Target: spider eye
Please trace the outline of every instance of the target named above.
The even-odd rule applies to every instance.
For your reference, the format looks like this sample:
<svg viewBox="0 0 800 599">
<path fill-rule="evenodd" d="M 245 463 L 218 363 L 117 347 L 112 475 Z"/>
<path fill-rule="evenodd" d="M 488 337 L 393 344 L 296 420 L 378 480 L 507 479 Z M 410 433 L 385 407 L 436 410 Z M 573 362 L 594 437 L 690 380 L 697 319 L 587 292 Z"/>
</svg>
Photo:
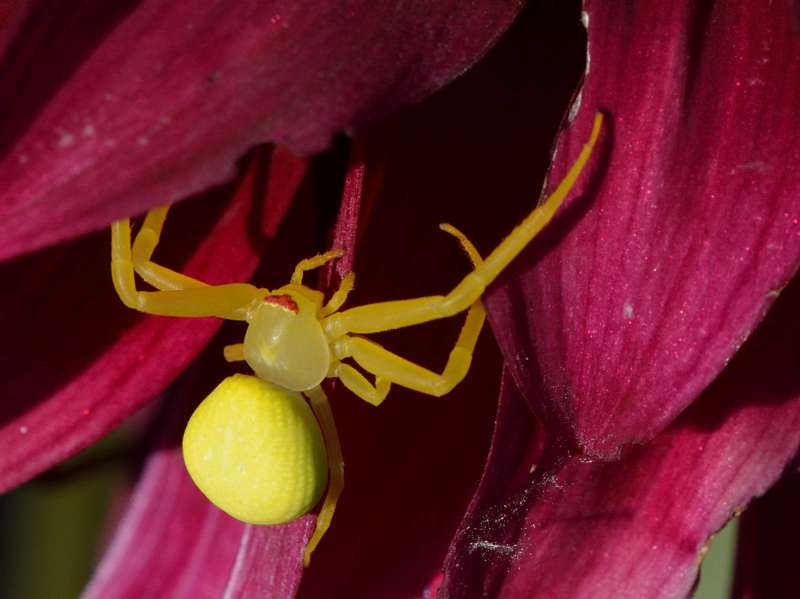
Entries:
<svg viewBox="0 0 800 599">
<path fill-rule="evenodd" d="M 280 295 L 269 295 L 264 298 L 264 303 L 275 305 L 283 308 L 295 314 L 299 313 L 299 307 L 295 300 L 289 294 L 282 294 Z"/>
<path fill-rule="evenodd" d="M 252 376 L 237 374 L 225 379 L 197 408 L 188 423 L 183 439 L 183 453 L 186 467 L 195 483 L 209 500 L 236 519 L 256 524 L 276 524 L 290 521 L 308 512 L 318 502 L 327 482 L 326 450 L 319 426 L 308 404 L 300 394 L 276 386 Z"/>
</svg>

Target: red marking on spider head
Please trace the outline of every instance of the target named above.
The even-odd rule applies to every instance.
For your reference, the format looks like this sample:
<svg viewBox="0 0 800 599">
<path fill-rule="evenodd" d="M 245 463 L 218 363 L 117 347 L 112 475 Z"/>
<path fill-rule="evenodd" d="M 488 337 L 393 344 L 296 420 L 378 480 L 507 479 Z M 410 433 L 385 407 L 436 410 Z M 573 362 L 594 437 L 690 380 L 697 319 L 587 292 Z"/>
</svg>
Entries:
<svg viewBox="0 0 800 599">
<path fill-rule="evenodd" d="M 269 295 L 264 298 L 264 303 L 274 304 L 287 310 L 297 315 L 299 309 L 297 304 L 290 295 L 284 294 L 282 295 Z"/>
</svg>

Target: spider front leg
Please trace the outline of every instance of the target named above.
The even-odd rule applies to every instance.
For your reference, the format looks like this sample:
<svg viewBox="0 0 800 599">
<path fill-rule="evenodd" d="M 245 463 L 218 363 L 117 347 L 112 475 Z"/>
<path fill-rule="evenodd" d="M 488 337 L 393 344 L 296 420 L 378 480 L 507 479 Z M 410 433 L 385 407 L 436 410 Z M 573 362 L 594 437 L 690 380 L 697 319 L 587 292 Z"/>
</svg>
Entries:
<svg viewBox="0 0 800 599">
<path fill-rule="evenodd" d="M 140 291 L 136 288 L 134 263 L 131 246 L 131 233 L 128 219 L 112 223 L 112 254 L 111 267 L 113 283 L 119 297 L 126 306 L 150 314 L 187 317 L 205 317 L 212 316 L 245 321 L 247 306 L 263 292 L 250 284 L 230 284 L 215 286 L 208 286 L 160 291 Z"/>
<path fill-rule="evenodd" d="M 576 182 L 591 154 L 602 127 L 602 115 L 597 113 L 590 137 L 564 179 L 542 205 L 536 208 L 491 252 L 489 256 L 446 295 L 431 296 L 405 300 L 383 302 L 352 308 L 329 316 L 322 323 L 329 338 L 335 339 L 350 333 L 372 333 L 410 326 L 452 316 L 466 309 L 479 299 L 487 287 L 530 242 L 551 219 Z"/>
<path fill-rule="evenodd" d="M 160 290 L 175 290 L 209 286 L 205 283 L 159 265 L 151 261 L 151 257 L 160 239 L 161 234 L 170 206 L 166 205 L 149 210 L 133 242 L 132 251 L 132 260 L 135 271 L 146 282 Z"/>
</svg>

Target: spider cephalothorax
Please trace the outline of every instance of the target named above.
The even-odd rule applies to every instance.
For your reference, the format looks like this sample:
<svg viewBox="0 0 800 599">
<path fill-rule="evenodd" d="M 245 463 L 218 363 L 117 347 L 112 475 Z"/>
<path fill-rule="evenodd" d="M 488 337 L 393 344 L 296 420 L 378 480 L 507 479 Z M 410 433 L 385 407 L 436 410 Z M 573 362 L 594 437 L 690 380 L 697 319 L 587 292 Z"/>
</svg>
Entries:
<svg viewBox="0 0 800 599">
<path fill-rule="evenodd" d="M 305 391 L 319 385 L 327 375 L 331 361 L 329 342 L 324 333 L 318 315 L 321 306 L 296 289 L 288 289 L 284 287 L 258 301 L 248 316 L 248 326 L 244 339 L 242 357 L 260 378 L 294 391 Z"/>
<path fill-rule="evenodd" d="M 602 118 L 598 113 L 589 140 L 557 189 L 483 260 L 462 233 L 448 224 L 441 227 L 457 238 L 473 263 L 473 270 L 447 295 L 384 302 L 340 310 L 355 282 L 350 272 L 325 304 L 323 294 L 302 284 L 303 274 L 343 255 L 338 249 L 299 262 L 288 285 L 272 291 L 241 283 L 211 286 L 153 263 L 150 259 L 160 237 L 168 209 L 167 205 L 148 212 L 132 244 L 129 220 L 112 224 L 112 276 L 117 294 L 127 306 L 150 314 L 193 317 L 212 316 L 248 322 L 243 342 L 224 348 L 228 361 L 246 361 L 256 376 L 236 375 L 227 378 L 201 403 L 188 423 L 182 446 L 187 466 L 198 487 L 218 506 L 237 518 L 254 523 L 282 523 L 309 511 L 318 501 L 327 482 L 328 492 L 317 520 L 317 528 L 306 549 L 306 561 L 328 527 L 343 484 L 343 463 L 333 417 L 320 383 L 326 378 L 335 378 L 363 400 L 379 406 L 394 383 L 435 397 L 446 394 L 466 376 L 485 315 L 480 297 L 486 288 L 552 218 L 587 162 L 600 131 Z M 466 311 L 468 315 L 443 372 L 435 373 L 389 351 L 362 335 L 411 326 L 447 317 Z M 157 290 L 141 291 L 136 288 L 135 273 Z M 315 420 L 299 392 L 308 397 Z M 372 382 L 362 372 L 374 374 Z"/>
</svg>

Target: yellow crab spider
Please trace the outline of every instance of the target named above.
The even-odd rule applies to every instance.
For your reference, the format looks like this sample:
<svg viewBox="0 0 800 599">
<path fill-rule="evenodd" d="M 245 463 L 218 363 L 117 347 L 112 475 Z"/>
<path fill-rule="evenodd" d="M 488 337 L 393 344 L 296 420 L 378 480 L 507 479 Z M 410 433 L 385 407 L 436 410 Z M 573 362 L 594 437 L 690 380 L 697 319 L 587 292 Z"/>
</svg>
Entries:
<svg viewBox="0 0 800 599">
<path fill-rule="evenodd" d="M 151 262 L 168 212 L 168 205 L 149 211 L 132 244 L 129 219 L 112 223 L 112 278 L 117 294 L 126 306 L 150 314 L 181 317 L 215 317 L 243 321 L 248 324 L 243 343 L 227 346 L 223 352 L 228 361 L 246 361 L 256 376 L 238 374 L 227 378 L 200 404 L 188 423 L 183 441 L 184 458 L 190 475 L 203 493 L 221 509 L 242 521 L 259 524 L 286 523 L 313 509 L 328 486 L 314 533 L 305 551 L 305 564 L 330 524 L 343 484 L 343 459 L 334 420 L 321 383 L 327 378 L 336 378 L 358 397 L 377 407 L 386 397 L 392 383 L 437 397 L 446 394 L 465 377 L 486 315 L 480 298 L 486 288 L 550 220 L 578 178 L 590 156 L 602 125 L 602 115 L 597 113 L 589 139 L 562 182 L 542 204 L 534 210 L 483 260 L 465 236 L 448 224 L 441 227 L 457 238 L 473 263 L 473 269 L 449 294 L 375 303 L 340 311 L 354 285 L 354 273 L 349 273 L 326 303 L 323 293 L 302 284 L 303 274 L 343 255 L 337 249 L 300 261 L 287 285 L 272 291 L 241 282 L 212 286 Z M 467 310 L 466 320 L 442 373 L 435 373 L 395 354 L 360 335 L 411 326 L 455 315 Z M 141 291 L 136 288 L 135 273 L 157 290 Z M 372 382 L 346 359 L 375 376 Z"/>
</svg>

